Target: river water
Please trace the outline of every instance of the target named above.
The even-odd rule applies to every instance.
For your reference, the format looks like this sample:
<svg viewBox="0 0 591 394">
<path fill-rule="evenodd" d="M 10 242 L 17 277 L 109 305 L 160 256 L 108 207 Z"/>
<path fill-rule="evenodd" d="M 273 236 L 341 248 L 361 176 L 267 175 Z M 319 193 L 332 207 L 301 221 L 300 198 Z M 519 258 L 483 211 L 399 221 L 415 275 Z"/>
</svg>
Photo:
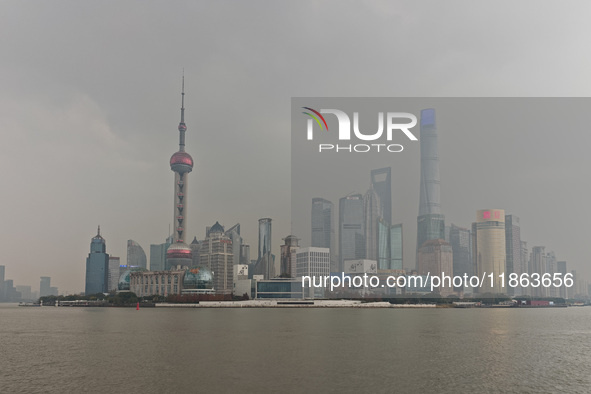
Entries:
<svg viewBox="0 0 591 394">
<path fill-rule="evenodd" d="M 591 308 L 511 309 L 176 309 L 88 308 L 22 307 L 0 303 L 0 392 L 5 393 L 162 393 L 199 392 L 232 393 L 326 392 L 481 393 L 591 393 Z"/>
</svg>

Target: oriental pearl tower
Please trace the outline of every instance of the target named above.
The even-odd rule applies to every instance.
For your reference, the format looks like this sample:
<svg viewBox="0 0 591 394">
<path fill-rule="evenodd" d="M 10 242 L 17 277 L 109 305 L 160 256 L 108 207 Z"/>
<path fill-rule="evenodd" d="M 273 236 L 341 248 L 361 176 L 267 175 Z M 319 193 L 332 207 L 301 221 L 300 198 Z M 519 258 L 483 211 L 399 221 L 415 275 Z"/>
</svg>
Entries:
<svg viewBox="0 0 591 394">
<path fill-rule="evenodd" d="M 171 169 L 174 173 L 174 210 L 173 223 L 175 224 L 173 236 L 173 243 L 169 246 L 166 256 L 166 269 L 168 270 L 176 268 L 176 266 L 191 266 L 192 262 L 192 250 L 184 241 L 186 234 L 187 200 L 187 175 L 192 171 L 193 165 L 193 159 L 185 150 L 185 133 L 187 128 L 184 119 L 184 77 L 183 75 L 182 90 L 181 120 L 178 127 L 179 133 L 179 151 L 173 154 L 170 160 L 170 165 Z"/>
</svg>

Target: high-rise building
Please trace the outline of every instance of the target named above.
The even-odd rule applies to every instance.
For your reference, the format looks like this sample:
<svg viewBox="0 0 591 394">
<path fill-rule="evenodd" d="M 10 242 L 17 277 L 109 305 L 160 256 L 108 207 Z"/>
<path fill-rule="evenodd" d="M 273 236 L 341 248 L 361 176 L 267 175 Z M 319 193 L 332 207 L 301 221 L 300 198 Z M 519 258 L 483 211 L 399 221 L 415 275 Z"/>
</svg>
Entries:
<svg viewBox="0 0 591 394">
<path fill-rule="evenodd" d="M 120 258 L 113 256 L 109 256 L 108 271 L 108 291 L 110 292 L 118 290 L 118 286 L 120 275 Z M 129 252 L 128 254 L 128 262 L 129 260 Z M 129 251 L 129 245 L 128 248 Z"/>
<path fill-rule="evenodd" d="M 299 240 L 296 236 L 290 235 L 283 239 L 285 242 L 285 244 L 281 246 L 281 255 L 280 274 L 283 276 L 289 275 L 289 277 L 294 278 L 296 274 L 296 251 L 299 247 Z"/>
<path fill-rule="evenodd" d="M 243 265 L 248 265 L 251 263 L 250 256 L 250 245 L 246 244 L 243 243 L 240 248 L 240 264 Z"/>
<path fill-rule="evenodd" d="M 371 170 L 371 184 L 379 199 L 380 205 L 381 217 L 390 224 L 392 223 L 392 211 L 391 178 L 391 167 L 377 169 Z"/>
<path fill-rule="evenodd" d="M 339 253 L 339 267 L 338 272 L 342 272 L 344 267 L 343 262 L 346 260 L 365 259 L 365 245 L 364 222 L 363 199 L 362 194 L 353 194 L 339 199 Z"/>
<path fill-rule="evenodd" d="M 546 274 L 550 274 L 550 278 L 554 279 L 554 275 L 557 271 L 557 261 L 554 251 L 550 251 L 546 253 Z M 554 286 L 549 286 L 545 288 L 547 298 L 548 297 L 559 297 L 559 289 Z"/>
<path fill-rule="evenodd" d="M 259 219 L 259 229 L 258 252 L 258 258 L 253 270 L 253 275 L 263 275 L 264 279 L 271 279 L 276 276 L 275 261 L 275 257 L 271 251 L 272 229 L 271 224 L 273 219 L 267 218 Z"/>
<path fill-rule="evenodd" d="M 173 242 L 173 237 L 169 236 L 165 243 L 159 244 L 150 244 L 150 271 L 161 271 L 165 270 L 166 262 L 166 253 L 168 248 Z"/>
<path fill-rule="evenodd" d="M 196 235 L 193 240 L 189 246 L 190 246 L 192 253 L 192 267 L 197 267 L 199 266 L 200 256 L 200 244 L 196 237 Z"/>
<path fill-rule="evenodd" d="M 547 263 L 546 262 L 546 255 L 544 246 L 533 246 L 530 256 L 529 265 L 530 279 L 533 274 L 539 274 L 540 281 L 546 272 Z M 530 285 L 530 294 L 535 297 L 547 297 L 547 292 L 545 286 L 540 286 L 534 287 Z"/>
<path fill-rule="evenodd" d="M 49 277 L 40 277 L 40 297 L 42 297 L 47 296 L 51 294 L 51 278 Z"/>
<path fill-rule="evenodd" d="M 525 241 L 521 241 L 521 246 L 520 250 L 521 256 L 521 272 L 524 273 L 530 273 L 529 264 L 529 252 L 527 246 L 527 242 Z M 521 295 L 531 295 L 531 288 L 527 287 L 522 287 L 520 282 L 519 284 L 521 293 Z"/>
<path fill-rule="evenodd" d="M 451 224 L 449 235 L 450 243 L 453 253 L 453 270 L 454 276 L 462 276 L 466 274 L 470 277 L 474 275 L 474 266 L 472 258 L 471 247 L 472 242 L 471 235 L 471 230 Z"/>
<path fill-rule="evenodd" d="M 237 265 L 240 264 L 240 259 L 241 247 L 243 239 L 240 234 L 240 224 L 238 223 L 233 226 L 230 229 L 226 230 L 226 235 L 232 240 L 233 256 L 233 265 Z"/>
<path fill-rule="evenodd" d="M 16 286 L 16 291 L 21 294 L 20 295 L 20 299 L 24 301 L 29 301 L 33 300 L 31 288 L 31 286 L 19 285 Z"/>
<path fill-rule="evenodd" d="M 139 267 L 147 270 L 147 260 L 146 255 L 142 247 L 136 241 L 132 240 L 127 240 L 127 267 Z"/>
<path fill-rule="evenodd" d="M 557 273 L 560 273 L 563 280 L 563 281 L 562 285 L 558 288 L 558 296 L 567 300 L 568 296 L 567 288 L 564 284 L 564 278 L 567 272 L 567 266 L 566 261 L 558 261 L 557 264 Z"/>
<path fill-rule="evenodd" d="M 386 220 L 382 218 L 379 218 L 377 228 L 377 262 L 379 270 L 402 270 L 403 264 L 403 231 L 402 224 L 398 224 L 390 226 Z"/>
<path fill-rule="evenodd" d="M 179 133 L 179 151 L 173 154 L 170 160 L 170 165 L 171 169 L 174 173 L 174 190 L 173 223 L 175 223 L 175 230 L 173 235 L 174 241 L 167 250 L 166 269 L 170 269 L 177 266 L 190 266 L 192 263 L 192 257 L 191 248 L 185 243 L 185 239 L 187 232 L 187 210 L 188 200 L 187 196 L 188 188 L 187 182 L 188 174 L 193 170 L 193 159 L 185 150 L 185 133 L 187 129 L 184 118 L 184 75 L 183 78 L 181 114 L 181 119 L 178 127 Z"/>
<path fill-rule="evenodd" d="M 330 273 L 330 250 L 327 248 L 307 247 L 309 248 L 299 248 L 296 252 L 296 257 L 295 278 L 300 278 L 303 276 L 327 277 Z M 309 288 L 305 290 L 305 295 L 309 297 L 320 297 L 324 296 L 324 288 Z"/>
<path fill-rule="evenodd" d="M 232 241 L 225 233 L 223 226 L 217 222 L 209 229 L 207 237 L 201 242 L 200 253 L 200 265 L 212 271 L 213 275 L 213 284 L 216 294 L 231 294 L 233 290 L 233 260 Z"/>
<path fill-rule="evenodd" d="M 444 297 L 452 294 L 454 291 L 453 282 L 444 280 L 444 277 L 453 277 L 453 253 L 452 246 L 443 239 L 425 241 L 419 250 L 418 257 L 418 274 L 424 276 L 428 275 L 441 277 L 441 284 L 439 288 L 434 289 L 434 291 Z"/>
<path fill-rule="evenodd" d="M 335 243 L 334 210 L 332 202 L 322 198 L 313 198 L 312 203 L 311 220 L 312 232 L 311 239 L 311 247 L 318 247 L 330 249 L 331 257 L 331 272 L 338 272 L 338 262 Z"/>
<path fill-rule="evenodd" d="M 263 218 L 259 220 L 259 228 L 258 251 L 258 258 L 259 260 L 268 253 L 271 253 L 272 228 L 272 218 Z"/>
<path fill-rule="evenodd" d="M 478 210 L 475 226 L 476 230 L 476 237 L 475 252 L 478 277 L 493 275 L 492 280 L 487 278 L 478 290 L 482 294 L 488 293 L 499 294 L 506 294 L 506 287 L 502 286 L 502 279 L 498 276 L 506 272 L 505 213 L 503 209 L 489 209 L 487 210 Z M 507 284 L 507 279 L 505 276 L 505 284 Z"/>
<path fill-rule="evenodd" d="M 365 259 L 377 260 L 378 250 L 378 220 L 383 217 L 382 206 L 378 195 L 372 184 L 363 198 L 364 220 L 365 253 Z"/>
<path fill-rule="evenodd" d="M 98 293 L 104 293 L 108 292 L 108 278 L 109 256 L 106 252 L 106 243 L 104 239 L 100 234 L 100 225 L 96 236 L 91 239 L 90 252 L 86 260 L 86 271 L 85 294 L 90 295 Z"/>
<path fill-rule="evenodd" d="M 519 218 L 514 215 L 505 215 L 505 222 L 506 246 L 506 262 L 507 270 L 505 274 L 507 279 L 512 272 L 518 275 L 518 276 L 522 274 L 521 250 L 520 224 Z M 512 295 L 521 295 L 522 291 L 519 285 L 519 278 L 517 281 L 518 287 L 507 286 L 507 294 Z"/>
<path fill-rule="evenodd" d="M 441 212 L 440 201 L 440 179 L 439 170 L 438 139 L 435 114 L 435 109 L 425 109 L 421 111 L 420 128 L 420 148 L 421 164 L 419 214 L 417 220 L 417 243 L 416 248 L 418 261 L 418 250 L 426 240 L 445 239 L 445 223 L 444 216 Z"/>
<path fill-rule="evenodd" d="M 4 265 L 0 265 L 0 301 L 4 301 L 5 299 L 5 267 Z"/>
</svg>

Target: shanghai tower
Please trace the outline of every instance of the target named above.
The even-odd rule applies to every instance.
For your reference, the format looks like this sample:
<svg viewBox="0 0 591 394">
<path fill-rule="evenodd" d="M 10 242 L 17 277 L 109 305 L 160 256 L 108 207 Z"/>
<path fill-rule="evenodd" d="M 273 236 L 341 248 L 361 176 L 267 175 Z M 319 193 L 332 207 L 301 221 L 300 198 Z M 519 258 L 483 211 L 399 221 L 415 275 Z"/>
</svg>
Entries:
<svg viewBox="0 0 591 394">
<path fill-rule="evenodd" d="M 444 239 L 444 215 L 441 214 L 440 203 L 440 182 L 439 169 L 438 140 L 435 113 L 435 109 L 425 109 L 421 111 L 420 130 L 420 154 L 421 158 L 420 193 L 419 214 L 417 220 L 417 252 L 423 243 L 430 240 L 440 239 Z"/>
<path fill-rule="evenodd" d="M 185 133 L 187 129 L 184 119 L 184 77 L 183 75 L 182 92 L 181 119 L 178 127 L 179 135 L 179 150 L 173 154 L 170 160 L 170 165 L 171 169 L 174 173 L 174 192 L 173 221 L 174 225 L 173 242 L 168 248 L 166 256 L 166 269 L 169 270 L 178 266 L 191 266 L 192 262 L 192 250 L 184 241 L 186 234 L 187 200 L 187 175 L 192 171 L 193 165 L 193 159 L 185 150 Z"/>
</svg>

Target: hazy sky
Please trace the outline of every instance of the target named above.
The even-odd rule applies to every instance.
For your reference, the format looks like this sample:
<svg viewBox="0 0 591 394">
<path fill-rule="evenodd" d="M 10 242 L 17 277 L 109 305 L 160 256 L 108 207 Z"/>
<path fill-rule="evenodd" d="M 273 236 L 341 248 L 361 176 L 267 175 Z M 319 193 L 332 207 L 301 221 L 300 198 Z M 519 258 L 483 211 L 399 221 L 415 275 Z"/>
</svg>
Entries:
<svg viewBox="0 0 591 394">
<path fill-rule="evenodd" d="M 186 69 L 187 149 L 196 162 L 190 175 L 188 233 L 203 238 L 205 227 L 218 221 L 228 227 L 240 221 L 246 242 L 256 251 L 258 217 L 273 217 L 273 247 L 278 255 L 280 240 L 290 233 L 290 98 L 314 96 L 590 96 L 591 53 L 588 48 L 590 6 L 585 2 L 504 1 L 492 3 L 468 1 L 315 1 L 282 2 L 274 1 L 159 2 L 142 0 L 89 2 L 69 1 L 37 2 L 8 1 L 0 3 L 0 167 L 3 175 L 0 191 L 0 250 L 7 277 L 38 290 L 39 276 L 49 276 L 60 291 L 77 292 L 84 289 L 85 260 L 98 223 L 102 226 L 108 252 L 125 260 L 127 239 L 135 239 L 149 252 L 149 244 L 163 242 L 172 216 L 173 176 L 167 161 L 177 149 L 181 71 Z M 551 201 L 580 190 L 556 188 L 547 183 L 539 191 Z M 589 158 L 572 155 L 572 164 L 589 168 Z M 566 137 L 576 145 L 579 129 Z M 560 257 L 562 250 L 541 238 Z"/>
</svg>

